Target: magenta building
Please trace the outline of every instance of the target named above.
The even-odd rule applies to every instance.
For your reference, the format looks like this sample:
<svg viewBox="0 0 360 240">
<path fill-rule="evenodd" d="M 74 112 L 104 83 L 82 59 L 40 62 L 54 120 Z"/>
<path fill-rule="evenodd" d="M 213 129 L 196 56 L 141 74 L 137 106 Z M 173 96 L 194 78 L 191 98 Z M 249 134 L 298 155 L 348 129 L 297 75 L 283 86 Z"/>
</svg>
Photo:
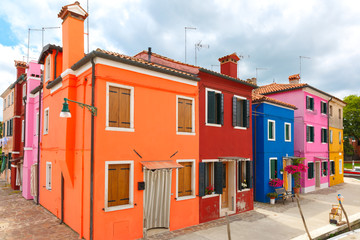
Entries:
<svg viewBox="0 0 360 240">
<path fill-rule="evenodd" d="M 300 78 L 297 74 L 289 77 L 289 84 L 280 84 L 274 83 L 257 88 L 257 93 L 265 95 L 296 106 L 298 108 L 294 112 L 294 155 L 298 157 L 305 157 L 304 163 L 308 168 L 307 172 L 302 173 L 301 192 L 305 193 L 329 187 L 329 168 L 328 135 L 328 101 L 332 96 L 305 83 L 299 83 Z"/>
<path fill-rule="evenodd" d="M 32 61 L 29 63 L 29 67 L 27 71 L 27 83 L 25 113 L 25 129 L 24 154 L 22 184 L 22 194 L 25 199 L 33 199 L 37 194 L 38 187 L 37 182 L 37 177 L 38 145 L 39 127 L 40 119 L 39 110 L 41 102 L 41 98 L 39 92 L 34 93 L 34 90 L 38 89 L 41 84 L 41 70 L 40 65 L 36 61 Z"/>
</svg>

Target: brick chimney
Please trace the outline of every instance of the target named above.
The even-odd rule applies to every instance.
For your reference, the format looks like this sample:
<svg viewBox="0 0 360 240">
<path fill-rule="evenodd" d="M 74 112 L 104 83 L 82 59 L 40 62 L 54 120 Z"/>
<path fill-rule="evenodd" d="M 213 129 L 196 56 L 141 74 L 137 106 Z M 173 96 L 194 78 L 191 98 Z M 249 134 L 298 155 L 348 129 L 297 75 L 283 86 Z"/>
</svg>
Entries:
<svg viewBox="0 0 360 240">
<path fill-rule="evenodd" d="M 220 63 L 221 67 L 221 73 L 229 76 L 235 78 L 237 78 L 237 63 L 240 59 L 235 52 L 231 54 L 218 59 Z"/>
<path fill-rule="evenodd" d="M 296 74 L 289 76 L 289 83 L 292 84 L 299 84 L 300 82 L 300 76 L 299 74 Z"/>
<path fill-rule="evenodd" d="M 62 34 L 63 56 L 63 70 L 69 69 L 71 66 L 84 57 L 84 20 L 87 18 L 88 14 L 80 5 L 80 3 L 76 1 L 74 4 L 67 5 L 62 8 L 57 16 L 63 20 L 62 25 Z"/>
<path fill-rule="evenodd" d="M 248 81 L 246 82 L 248 82 L 254 85 L 257 85 L 257 79 L 255 78 L 250 78 L 246 80 Z"/>
<path fill-rule="evenodd" d="M 15 65 L 17 72 L 16 78 L 17 80 L 20 76 L 26 72 L 27 65 L 26 62 L 20 61 L 16 61 L 15 59 L 14 63 L 15 61 Z"/>
</svg>

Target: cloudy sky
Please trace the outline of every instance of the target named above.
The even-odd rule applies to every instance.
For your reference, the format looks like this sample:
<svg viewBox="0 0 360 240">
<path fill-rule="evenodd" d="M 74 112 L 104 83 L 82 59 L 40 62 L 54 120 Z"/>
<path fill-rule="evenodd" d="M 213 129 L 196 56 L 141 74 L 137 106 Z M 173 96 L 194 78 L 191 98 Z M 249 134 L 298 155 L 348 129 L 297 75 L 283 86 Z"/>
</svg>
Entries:
<svg viewBox="0 0 360 240">
<path fill-rule="evenodd" d="M 133 55 L 150 47 L 156 53 L 181 61 L 185 61 L 185 27 L 193 27 L 197 30 L 187 30 L 187 62 L 195 65 L 195 44 L 200 42 L 211 47 L 199 49 L 197 53 L 197 65 L 202 67 L 219 71 L 218 58 L 234 52 L 243 57 L 239 63 L 239 78 L 245 79 L 258 76 L 258 85 L 264 85 L 272 82 L 287 83 L 288 76 L 300 72 L 300 56 L 310 57 L 301 59 L 301 69 L 302 81 L 340 98 L 352 94 L 360 94 L 360 0 L 305 0 L 299 1 L 277 0 L 222 0 L 214 1 L 192 0 L 173 1 L 165 0 L 121 0 L 115 1 L 105 0 L 99 1 L 89 0 L 90 40 L 90 51 L 100 48 L 129 55 Z M 1 0 L 0 19 L 0 92 L 4 91 L 15 79 L 14 60 L 27 60 L 28 44 L 28 29 L 44 29 L 44 44 L 53 43 L 61 46 L 61 28 L 47 29 L 49 27 L 61 27 L 61 20 L 56 16 L 63 5 L 73 3 L 73 1 L 15 0 Z M 42 31 L 30 30 L 30 59 L 37 59 L 42 48 Z M 87 10 L 87 0 L 80 0 L 81 6 Z"/>
</svg>

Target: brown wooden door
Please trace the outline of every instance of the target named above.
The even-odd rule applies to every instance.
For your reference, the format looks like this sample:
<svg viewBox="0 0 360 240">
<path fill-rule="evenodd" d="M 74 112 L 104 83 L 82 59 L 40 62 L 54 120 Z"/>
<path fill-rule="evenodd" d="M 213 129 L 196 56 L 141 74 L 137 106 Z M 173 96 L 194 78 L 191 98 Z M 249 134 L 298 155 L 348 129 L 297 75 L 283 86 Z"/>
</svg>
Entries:
<svg viewBox="0 0 360 240">
<path fill-rule="evenodd" d="M 226 162 L 224 163 L 223 164 L 223 192 L 221 198 L 221 208 L 227 208 L 228 206 L 228 163 Z"/>
</svg>

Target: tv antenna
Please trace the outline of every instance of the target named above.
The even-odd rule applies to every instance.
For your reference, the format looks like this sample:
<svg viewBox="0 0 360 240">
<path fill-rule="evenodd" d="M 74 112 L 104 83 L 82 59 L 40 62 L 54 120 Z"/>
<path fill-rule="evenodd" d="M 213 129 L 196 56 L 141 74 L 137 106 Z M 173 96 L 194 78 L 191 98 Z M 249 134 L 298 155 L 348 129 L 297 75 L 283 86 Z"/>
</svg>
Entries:
<svg viewBox="0 0 360 240">
<path fill-rule="evenodd" d="M 195 44 L 195 66 L 197 66 L 197 51 L 198 51 L 202 48 L 207 48 L 207 50 L 210 46 L 208 44 L 204 44 L 200 43 L 203 41 L 201 39 L 199 42 Z"/>
</svg>

